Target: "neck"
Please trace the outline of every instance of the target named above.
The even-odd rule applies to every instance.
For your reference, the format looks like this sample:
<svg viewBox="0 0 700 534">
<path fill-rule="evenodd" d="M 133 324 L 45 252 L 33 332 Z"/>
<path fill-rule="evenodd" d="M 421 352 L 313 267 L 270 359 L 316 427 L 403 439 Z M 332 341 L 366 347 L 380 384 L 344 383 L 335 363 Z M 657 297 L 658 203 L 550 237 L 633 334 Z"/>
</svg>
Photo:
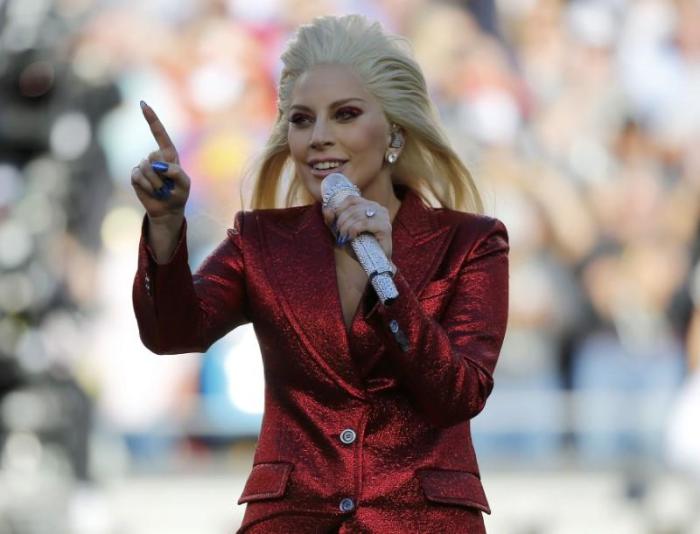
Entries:
<svg viewBox="0 0 700 534">
<path fill-rule="evenodd" d="M 387 179 L 383 180 L 376 180 L 373 182 L 371 187 L 367 188 L 361 192 L 363 198 L 374 201 L 388 209 L 390 218 L 392 222 L 401 205 L 401 200 L 396 196 L 391 178 L 387 176 Z"/>
</svg>

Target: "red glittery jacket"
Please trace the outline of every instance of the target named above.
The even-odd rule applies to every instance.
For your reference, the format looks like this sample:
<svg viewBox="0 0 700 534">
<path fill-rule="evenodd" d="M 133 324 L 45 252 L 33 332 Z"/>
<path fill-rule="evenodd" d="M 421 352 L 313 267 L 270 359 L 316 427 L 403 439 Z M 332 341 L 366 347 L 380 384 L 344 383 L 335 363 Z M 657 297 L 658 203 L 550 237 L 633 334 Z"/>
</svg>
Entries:
<svg viewBox="0 0 700 534">
<path fill-rule="evenodd" d="M 508 304 L 508 234 L 499 219 L 426 206 L 412 190 L 396 185 L 397 194 L 403 201 L 393 223 L 393 261 L 398 268 L 394 281 L 401 296 L 390 306 L 381 306 L 368 283 L 348 334 L 343 321 L 335 270 L 333 236 L 323 221 L 320 204 L 282 209 L 239 211 L 227 237 L 192 276 L 187 264 L 186 225 L 170 262 L 157 266 L 142 236 L 132 298 L 142 341 L 154 353 L 165 354 L 203 351 L 236 326 L 252 321 L 261 348 L 266 382 L 264 415 L 252 470 L 238 503 L 248 503 L 240 533 L 271 517 L 302 515 L 355 522 L 348 532 L 452 532 L 481 532 L 481 511 L 490 513 L 471 440 L 470 420 L 482 410 L 494 384 L 492 377 L 506 329 Z"/>
</svg>

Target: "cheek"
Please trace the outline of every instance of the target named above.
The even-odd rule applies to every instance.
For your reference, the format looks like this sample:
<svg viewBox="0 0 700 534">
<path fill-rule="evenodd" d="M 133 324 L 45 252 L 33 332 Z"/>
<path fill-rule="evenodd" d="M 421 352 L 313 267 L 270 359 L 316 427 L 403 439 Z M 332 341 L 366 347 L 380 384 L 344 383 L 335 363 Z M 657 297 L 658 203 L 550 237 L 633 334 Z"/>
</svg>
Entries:
<svg viewBox="0 0 700 534">
<path fill-rule="evenodd" d="M 288 144 L 291 156 L 294 159 L 304 158 L 304 150 L 305 144 L 301 138 L 300 133 L 293 130 L 291 128 L 288 132 Z"/>
<path fill-rule="evenodd" d="M 383 154 L 386 134 L 385 129 L 380 125 L 372 125 L 358 131 L 356 136 L 354 136 L 354 146 L 358 152 L 361 152 L 368 155 L 378 153 Z"/>
</svg>

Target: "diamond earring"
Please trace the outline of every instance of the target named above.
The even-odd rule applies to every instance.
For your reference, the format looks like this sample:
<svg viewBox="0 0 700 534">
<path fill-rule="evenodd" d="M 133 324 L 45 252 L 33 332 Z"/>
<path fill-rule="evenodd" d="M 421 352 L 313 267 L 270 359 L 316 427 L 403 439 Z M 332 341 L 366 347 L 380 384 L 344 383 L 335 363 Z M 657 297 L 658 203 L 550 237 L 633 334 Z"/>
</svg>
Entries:
<svg viewBox="0 0 700 534">
<path fill-rule="evenodd" d="M 389 164 L 393 164 L 397 161 L 398 157 L 397 154 L 392 152 L 393 153 L 388 154 L 386 158 Z"/>
</svg>

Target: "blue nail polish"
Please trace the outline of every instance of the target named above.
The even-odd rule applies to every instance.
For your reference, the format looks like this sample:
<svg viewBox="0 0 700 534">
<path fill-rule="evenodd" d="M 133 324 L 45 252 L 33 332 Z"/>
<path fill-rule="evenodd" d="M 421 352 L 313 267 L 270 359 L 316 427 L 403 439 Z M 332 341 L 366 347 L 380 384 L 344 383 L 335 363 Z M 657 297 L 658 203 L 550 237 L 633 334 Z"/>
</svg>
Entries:
<svg viewBox="0 0 700 534">
<path fill-rule="evenodd" d="M 164 184 L 166 188 L 170 191 L 172 191 L 175 187 L 175 183 L 173 179 L 172 178 L 164 177 Z"/>
<path fill-rule="evenodd" d="M 168 172 L 169 166 L 166 162 L 156 161 L 151 164 L 152 170 L 158 173 L 164 172 Z"/>
<path fill-rule="evenodd" d="M 154 191 L 153 196 L 156 198 L 160 200 L 165 200 L 171 197 L 171 191 L 172 190 L 168 189 L 165 185 L 155 190 Z"/>
</svg>

